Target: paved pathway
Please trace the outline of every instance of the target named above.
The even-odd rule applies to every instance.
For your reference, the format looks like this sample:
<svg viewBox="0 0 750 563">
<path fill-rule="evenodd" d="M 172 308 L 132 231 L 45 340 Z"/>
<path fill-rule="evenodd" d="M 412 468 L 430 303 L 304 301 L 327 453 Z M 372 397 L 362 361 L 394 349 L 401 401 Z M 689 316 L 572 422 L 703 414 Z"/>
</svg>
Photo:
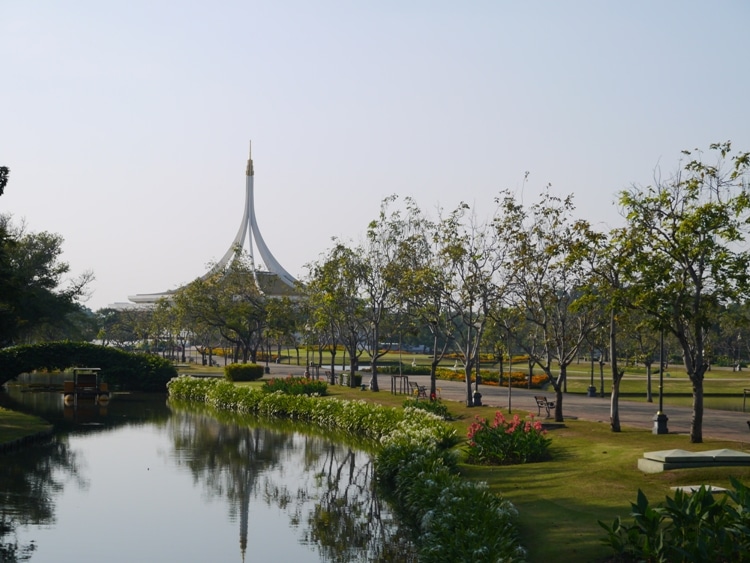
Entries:
<svg viewBox="0 0 750 563">
<path fill-rule="evenodd" d="M 703 420 L 703 438 L 713 438 L 734 441 L 746 444 L 750 449 L 750 428 L 747 421 L 750 420 L 750 413 L 705 409 Z M 565 417 L 601 422 L 609 425 L 610 401 L 609 396 L 592 398 L 578 394 L 565 394 L 563 401 L 563 413 Z M 619 400 L 621 426 L 653 429 L 653 418 L 658 408 L 658 397 L 653 403 Z M 692 411 L 690 407 L 669 406 L 667 397 L 664 407 L 664 411 L 668 418 L 667 426 L 670 434 L 682 434 L 689 435 Z M 513 388 L 510 397 L 511 411 L 519 410 L 537 413 L 537 407 L 533 395 L 543 394 L 552 400 L 555 392 L 544 392 Z M 480 384 L 483 405 L 501 408 L 507 413 L 509 402 L 508 389 Z M 464 402 L 466 396 L 465 383 L 439 380 L 437 384 L 441 391 L 441 397 L 445 400 Z M 302 375 L 305 367 L 285 365 L 271 365 L 271 375 Z M 382 374 L 379 377 L 381 392 L 390 392 L 390 376 Z M 422 384 L 429 384 L 429 376 L 410 376 L 409 380 Z M 365 375 L 363 380 L 367 381 L 369 376 Z"/>
</svg>

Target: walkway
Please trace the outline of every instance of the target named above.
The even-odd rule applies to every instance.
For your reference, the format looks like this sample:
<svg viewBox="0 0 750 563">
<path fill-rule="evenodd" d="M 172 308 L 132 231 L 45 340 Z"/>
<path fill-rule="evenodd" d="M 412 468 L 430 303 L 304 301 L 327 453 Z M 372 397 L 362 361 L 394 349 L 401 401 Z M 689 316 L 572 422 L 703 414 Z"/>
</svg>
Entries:
<svg viewBox="0 0 750 563">
<path fill-rule="evenodd" d="M 733 441 L 750 444 L 750 429 L 747 422 L 750 418 L 750 413 L 705 409 L 703 420 L 703 437 Z M 483 405 L 500 408 L 507 413 L 510 400 L 510 412 L 517 410 L 537 413 L 537 407 L 533 396 L 542 394 L 554 401 L 554 392 L 513 388 L 509 398 L 508 389 L 480 384 Z M 566 418 L 586 420 L 609 424 L 610 416 L 610 397 L 590 397 L 578 394 L 565 394 L 563 401 L 563 413 Z M 658 408 L 658 397 L 653 403 L 619 400 L 620 425 L 640 428 L 653 429 L 653 419 Z M 670 434 L 683 434 L 689 436 L 692 408 L 686 407 L 670 406 L 666 396 L 664 411 L 668 418 L 667 426 Z M 441 397 L 445 400 L 465 402 L 466 394 L 465 382 L 438 380 L 437 386 L 441 388 Z M 303 375 L 304 366 L 282 365 L 271 365 L 271 375 Z M 379 378 L 381 392 L 390 392 L 390 376 L 381 374 Z M 429 383 L 429 376 L 410 376 L 409 380 L 424 385 Z M 364 383 L 369 379 L 365 374 Z"/>
</svg>

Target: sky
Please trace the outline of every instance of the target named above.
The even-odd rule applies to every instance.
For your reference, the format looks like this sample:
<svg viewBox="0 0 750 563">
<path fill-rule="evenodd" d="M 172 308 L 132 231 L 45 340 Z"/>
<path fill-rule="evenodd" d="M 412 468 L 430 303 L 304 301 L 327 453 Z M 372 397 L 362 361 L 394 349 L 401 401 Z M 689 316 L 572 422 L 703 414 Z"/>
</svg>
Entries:
<svg viewBox="0 0 750 563">
<path fill-rule="evenodd" d="M 229 248 L 242 219 L 249 140 L 255 168 L 255 207 L 262 236 L 283 268 L 301 280 L 337 239 L 358 242 L 387 196 L 413 197 L 424 211 L 451 210 L 463 202 L 489 214 L 500 191 L 508 188 L 531 204 L 548 184 L 555 195 L 573 194 L 577 215 L 604 229 L 622 223 L 615 200 L 619 191 L 652 183 L 655 175 L 675 172 L 683 149 L 707 149 L 710 143 L 731 140 L 736 150 L 750 151 L 750 2 L 743 0 L 582 1 L 306 0 L 148 0 L 108 1 L 0 0 L 0 164 L 12 169 L 0 209 L 34 232 L 49 231 L 64 237 L 62 258 L 75 276 L 90 269 L 95 277 L 86 306 L 95 311 L 135 294 L 174 290 L 206 272 Z"/>
</svg>

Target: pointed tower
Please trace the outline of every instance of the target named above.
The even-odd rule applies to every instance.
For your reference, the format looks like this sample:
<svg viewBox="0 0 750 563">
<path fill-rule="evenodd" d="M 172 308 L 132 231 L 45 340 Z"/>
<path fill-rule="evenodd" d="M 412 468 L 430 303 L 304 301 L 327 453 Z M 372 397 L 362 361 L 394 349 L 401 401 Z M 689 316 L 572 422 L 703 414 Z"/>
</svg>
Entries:
<svg viewBox="0 0 750 563">
<path fill-rule="evenodd" d="M 249 243 L 249 254 L 253 270 L 257 273 L 254 251 L 254 246 L 256 246 L 262 260 L 269 273 L 274 274 L 289 286 L 294 287 L 298 281 L 283 268 L 273 255 L 263 239 L 258 226 L 255 213 L 254 198 L 254 170 L 250 146 L 250 152 L 246 169 L 246 194 L 243 218 L 238 231 L 230 247 L 221 259 L 204 277 L 208 276 L 224 268 L 242 250 L 247 236 Z"/>
<path fill-rule="evenodd" d="M 238 231 L 228 250 L 216 264 L 199 279 L 205 279 L 223 269 L 242 253 L 246 239 L 248 242 L 248 250 L 254 277 L 260 291 L 270 297 L 286 295 L 291 296 L 296 295 L 297 280 L 285 270 L 273 255 L 262 237 L 256 218 L 254 202 L 254 169 L 250 144 L 250 152 L 246 167 L 245 196 L 245 202 L 242 220 Z M 176 290 L 170 290 L 160 293 L 128 295 L 129 301 L 138 305 L 148 305 L 155 304 L 159 299 L 172 297 Z M 266 269 L 261 271 L 256 267 L 255 256 L 255 247 Z"/>
</svg>

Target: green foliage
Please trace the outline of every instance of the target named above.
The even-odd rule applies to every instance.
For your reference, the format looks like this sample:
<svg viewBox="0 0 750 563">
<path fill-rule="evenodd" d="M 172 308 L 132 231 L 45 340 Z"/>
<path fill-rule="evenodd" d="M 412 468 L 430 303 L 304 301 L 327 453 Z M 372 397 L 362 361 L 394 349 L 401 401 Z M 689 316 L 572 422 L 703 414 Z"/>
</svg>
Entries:
<svg viewBox="0 0 750 563">
<path fill-rule="evenodd" d="M 179 376 L 168 383 L 169 396 L 177 399 L 204 402 L 218 409 L 300 420 L 310 422 L 325 428 L 333 428 L 383 444 L 399 441 L 416 444 L 427 442 L 438 444 L 442 447 L 450 447 L 456 443 L 456 432 L 439 418 L 429 413 L 416 409 L 400 409 L 359 401 L 347 401 L 301 395 L 288 395 L 281 393 L 266 393 L 261 388 L 239 387 L 225 380 Z"/>
<path fill-rule="evenodd" d="M 414 529 L 420 562 L 470 561 L 474 562 L 523 561 L 526 553 L 518 542 L 515 522 L 518 514 L 512 504 L 491 493 L 485 484 L 462 480 L 455 468 L 455 458 L 447 452 L 425 445 L 393 444 L 385 448 L 378 456 L 376 463 L 376 475 L 379 483 L 393 499 L 400 518 Z"/>
<path fill-rule="evenodd" d="M 81 342 L 51 342 L 41 344 L 17 346 L 0 350 L 0 384 L 20 374 L 37 370 L 64 370 L 70 367 L 101 367 L 102 379 L 113 388 L 131 391 L 151 391 L 164 392 L 169 380 L 177 375 L 176 369 L 170 362 L 158 356 L 132 353 L 112 348 Z"/>
<path fill-rule="evenodd" d="M 297 377 L 289 376 L 285 378 L 273 378 L 265 382 L 262 389 L 268 393 L 279 392 L 290 395 L 312 395 L 323 396 L 327 395 L 327 382 L 307 377 Z"/>
<path fill-rule="evenodd" d="M 230 364 L 224 367 L 224 371 L 226 379 L 236 382 L 243 381 L 254 381 L 262 378 L 264 371 L 263 366 L 256 364 Z"/>
<path fill-rule="evenodd" d="M 379 373 L 388 374 L 419 375 L 430 375 L 430 365 L 414 365 L 402 363 L 399 369 L 399 364 L 386 364 L 378 363 L 377 369 Z"/>
<path fill-rule="evenodd" d="M 434 414 L 445 420 L 450 420 L 451 418 L 450 414 L 446 405 L 439 400 L 431 401 L 421 401 L 409 398 L 404 401 L 403 405 L 404 409 L 409 407 L 424 410 Z"/>
<path fill-rule="evenodd" d="M 31 342 L 70 336 L 72 330 L 79 329 L 81 307 L 77 302 L 85 293 L 86 287 L 94 276 L 91 272 L 86 272 L 77 278 L 69 281 L 66 287 L 61 286 L 68 277 L 70 266 L 61 260 L 63 238 L 59 235 L 47 232 L 33 233 L 27 232 L 24 225 L 13 226 L 10 215 L 0 214 L 0 346 L 6 346 L 18 341 Z"/>
<path fill-rule="evenodd" d="M 490 423 L 486 419 L 477 417 L 468 430 L 468 462 L 473 463 L 494 465 L 505 464 L 512 464 L 540 461 L 550 458 L 548 449 L 550 440 L 545 437 L 546 432 L 542 427 L 540 422 L 532 419 L 524 421 L 516 414 L 511 421 L 506 420 L 502 412 L 497 411 L 494 420 Z"/>
<path fill-rule="evenodd" d="M 750 489 L 732 477 L 731 481 L 734 489 L 717 501 L 708 488 L 702 486 L 692 494 L 680 490 L 676 491 L 674 498 L 667 497 L 664 506 L 651 506 L 645 494 L 639 489 L 636 502 L 631 504 L 633 521 L 631 525 L 625 524 L 620 517 L 616 518 L 611 526 L 599 521 L 607 533 L 604 543 L 610 546 L 620 561 L 699 562 L 750 562 Z"/>
</svg>

